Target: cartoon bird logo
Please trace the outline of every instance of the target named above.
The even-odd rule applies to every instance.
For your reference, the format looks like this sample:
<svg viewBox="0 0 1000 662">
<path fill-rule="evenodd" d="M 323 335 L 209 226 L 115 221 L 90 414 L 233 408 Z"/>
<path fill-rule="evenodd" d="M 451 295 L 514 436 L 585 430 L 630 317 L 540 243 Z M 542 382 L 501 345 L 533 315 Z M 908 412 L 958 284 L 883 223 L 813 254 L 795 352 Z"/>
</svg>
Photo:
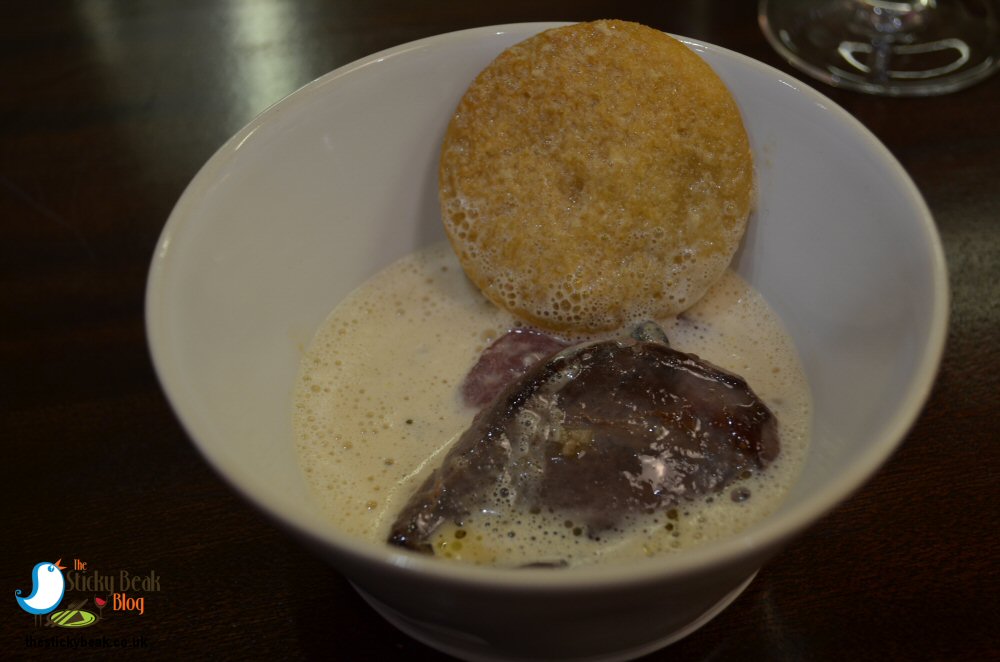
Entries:
<svg viewBox="0 0 1000 662">
<path fill-rule="evenodd" d="M 35 565 L 32 572 L 32 593 L 26 598 L 22 598 L 20 589 L 15 589 L 15 594 L 18 605 L 25 611 L 36 616 L 47 614 L 55 610 L 62 600 L 65 590 L 65 580 L 61 571 L 67 568 L 61 565 L 61 558 L 54 563 L 42 562 Z"/>
</svg>

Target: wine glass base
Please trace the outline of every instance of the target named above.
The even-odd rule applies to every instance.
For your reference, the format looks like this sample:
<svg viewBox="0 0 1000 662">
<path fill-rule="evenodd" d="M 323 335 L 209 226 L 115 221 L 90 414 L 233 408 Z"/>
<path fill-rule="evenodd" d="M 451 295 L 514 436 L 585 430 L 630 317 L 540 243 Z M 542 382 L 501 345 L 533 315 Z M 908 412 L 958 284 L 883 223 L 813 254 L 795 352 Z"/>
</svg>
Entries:
<svg viewBox="0 0 1000 662">
<path fill-rule="evenodd" d="M 928 96 L 954 92 L 979 82 L 1000 69 L 1000 18 L 987 2 L 957 3 L 945 6 L 934 3 L 882 2 L 871 0 L 760 0 L 758 14 L 761 30 L 774 48 L 794 67 L 817 79 L 834 86 L 872 94 L 891 96 Z"/>
</svg>

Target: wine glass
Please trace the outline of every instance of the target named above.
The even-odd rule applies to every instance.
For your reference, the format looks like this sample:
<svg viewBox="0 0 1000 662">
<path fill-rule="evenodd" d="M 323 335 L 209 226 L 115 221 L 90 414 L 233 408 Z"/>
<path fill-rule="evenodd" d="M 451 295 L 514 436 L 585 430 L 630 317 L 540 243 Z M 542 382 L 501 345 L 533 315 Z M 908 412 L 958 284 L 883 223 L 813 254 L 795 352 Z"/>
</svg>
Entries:
<svg viewBox="0 0 1000 662">
<path fill-rule="evenodd" d="M 760 0 L 757 13 L 761 29 L 770 43 L 792 66 L 828 84 L 863 92 L 891 96 L 927 96 L 953 92 L 982 80 L 1000 67 L 1000 0 L 918 0 L 911 3 L 879 0 Z"/>
<path fill-rule="evenodd" d="M 94 599 L 95 604 L 99 609 L 99 615 L 98 620 L 103 620 L 103 607 L 107 605 L 107 600 L 99 596 L 95 596 Z"/>
</svg>

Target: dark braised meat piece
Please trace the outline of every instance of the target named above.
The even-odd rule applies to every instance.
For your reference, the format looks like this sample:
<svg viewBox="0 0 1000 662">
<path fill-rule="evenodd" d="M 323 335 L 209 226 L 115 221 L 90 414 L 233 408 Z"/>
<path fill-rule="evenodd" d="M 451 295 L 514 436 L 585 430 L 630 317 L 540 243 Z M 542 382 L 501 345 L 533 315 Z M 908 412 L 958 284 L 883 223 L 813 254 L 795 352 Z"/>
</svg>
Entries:
<svg viewBox="0 0 1000 662">
<path fill-rule="evenodd" d="M 662 331 L 653 323 L 644 323 L 628 338 L 576 345 L 534 365 L 481 410 L 440 465 L 410 499 L 391 528 L 389 543 L 424 552 L 432 552 L 431 540 L 436 529 L 448 520 L 460 524 L 471 515 L 512 509 L 566 513 L 567 518 L 584 523 L 590 536 L 620 524 L 630 514 L 670 508 L 682 501 L 722 490 L 745 472 L 761 470 L 779 454 L 776 419 L 742 379 L 694 356 L 671 349 Z"/>
</svg>

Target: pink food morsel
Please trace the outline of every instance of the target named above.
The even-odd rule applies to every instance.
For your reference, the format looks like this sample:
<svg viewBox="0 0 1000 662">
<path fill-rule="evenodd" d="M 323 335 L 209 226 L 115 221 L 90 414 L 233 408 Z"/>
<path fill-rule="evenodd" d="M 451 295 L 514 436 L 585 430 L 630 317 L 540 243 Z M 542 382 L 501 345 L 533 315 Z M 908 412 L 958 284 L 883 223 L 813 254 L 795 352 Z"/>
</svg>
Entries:
<svg viewBox="0 0 1000 662">
<path fill-rule="evenodd" d="M 472 407 L 481 408 L 492 401 L 505 387 L 524 375 L 531 366 L 565 348 L 569 345 L 551 335 L 528 329 L 514 329 L 500 337 L 484 350 L 477 362 L 466 376 L 461 388 L 462 396 L 465 403 Z"/>
</svg>

